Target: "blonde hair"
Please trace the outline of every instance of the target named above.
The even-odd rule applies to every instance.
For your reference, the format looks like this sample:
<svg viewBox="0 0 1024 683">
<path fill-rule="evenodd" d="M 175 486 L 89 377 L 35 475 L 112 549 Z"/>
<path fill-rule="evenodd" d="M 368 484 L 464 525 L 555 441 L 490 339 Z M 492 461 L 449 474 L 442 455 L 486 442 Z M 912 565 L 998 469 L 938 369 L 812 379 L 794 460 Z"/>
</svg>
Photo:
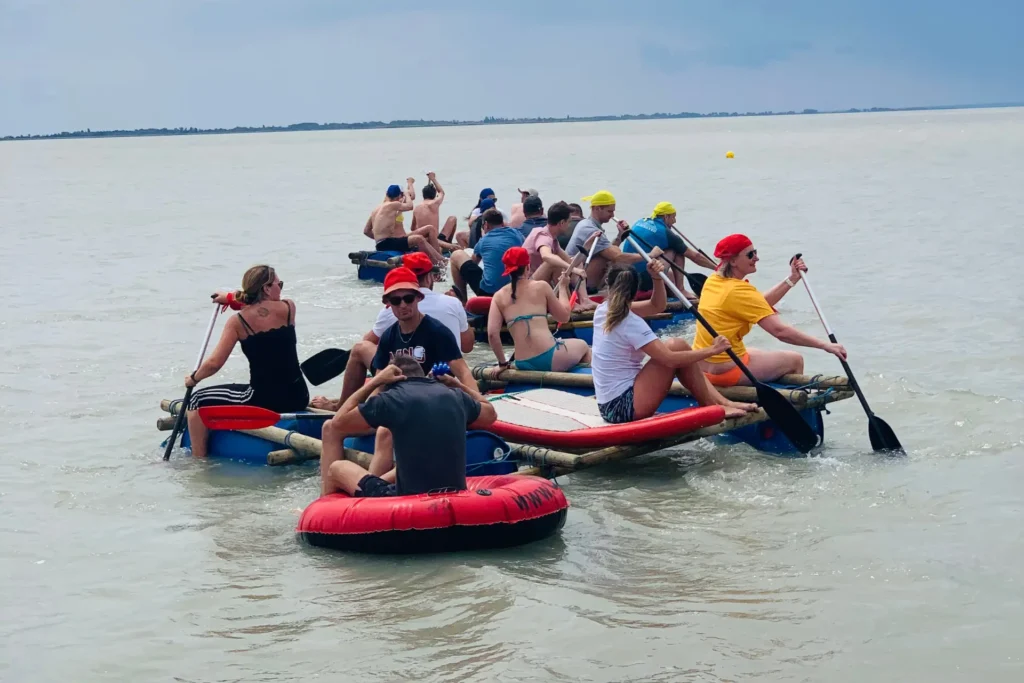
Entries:
<svg viewBox="0 0 1024 683">
<path fill-rule="evenodd" d="M 606 299 L 607 313 L 603 328 L 606 333 L 610 332 L 628 316 L 639 287 L 639 275 L 636 270 L 629 266 L 615 266 L 610 269 L 607 275 L 606 281 L 608 288 L 608 294 Z"/>
<path fill-rule="evenodd" d="M 265 286 L 274 282 L 276 278 L 276 271 L 268 265 L 261 264 L 249 268 L 245 273 L 242 279 L 242 288 L 235 293 L 235 299 L 247 305 L 258 303 L 264 298 L 263 290 Z"/>
</svg>

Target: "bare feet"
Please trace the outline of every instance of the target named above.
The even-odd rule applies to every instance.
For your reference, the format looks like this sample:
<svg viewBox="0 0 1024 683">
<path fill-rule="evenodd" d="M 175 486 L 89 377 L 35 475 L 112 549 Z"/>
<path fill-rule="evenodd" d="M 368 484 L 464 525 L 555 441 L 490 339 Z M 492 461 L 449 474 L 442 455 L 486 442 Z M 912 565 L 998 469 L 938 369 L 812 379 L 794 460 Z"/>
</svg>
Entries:
<svg viewBox="0 0 1024 683">
<path fill-rule="evenodd" d="M 310 406 L 314 408 L 326 410 L 337 410 L 337 402 L 324 396 L 314 396 L 310 402 Z"/>
<path fill-rule="evenodd" d="M 581 312 L 593 310 L 597 309 L 597 304 L 592 301 L 588 301 L 586 302 L 578 302 L 572 311 L 577 312 Z"/>
<path fill-rule="evenodd" d="M 721 403 L 726 412 L 726 418 L 742 417 L 749 413 L 756 412 L 759 408 L 758 404 L 751 403 L 737 402 L 726 400 Z"/>
</svg>

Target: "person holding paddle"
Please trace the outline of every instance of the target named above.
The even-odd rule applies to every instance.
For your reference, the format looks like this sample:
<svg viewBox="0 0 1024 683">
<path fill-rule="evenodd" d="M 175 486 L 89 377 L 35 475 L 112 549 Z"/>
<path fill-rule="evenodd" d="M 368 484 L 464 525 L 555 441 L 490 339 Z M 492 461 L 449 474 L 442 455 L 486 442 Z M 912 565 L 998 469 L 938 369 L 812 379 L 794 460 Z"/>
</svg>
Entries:
<svg viewBox="0 0 1024 683">
<path fill-rule="evenodd" d="M 507 322 L 508 333 L 512 336 L 517 358 L 515 362 L 517 370 L 566 372 L 581 362 L 590 362 L 590 348 L 583 339 L 556 340 L 548 327 L 548 314 L 561 324 L 569 320 L 571 309 L 567 270 L 563 270 L 558 281 L 558 296 L 547 282 L 530 279 L 530 254 L 522 247 L 512 247 L 501 257 L 505 267 L 504 274 L 511 278 L 510 283 L 502 288 L 492 297 L 487 321 L 488 340 L 501 368 L 511 364 L 506 360 L 500 334 L 502 324 Z"/>
<path fill-rule="evenodd" d="M 845 361 L 848 354 L 842 345 L 821 340 L 802 332 L 783 322 L 773 307 L 797 284 L 806 268 L 802 259 L 796 258 L 791 264 L 790 276 L 763 294 L 745 279 L 757 270 L 758 255 L 749 238 L 741 234 L 734 234 L 721 239 L 713 254 L 721 261 L 718 270 L 708 278 L 703 288 L 698 310 L 714 329 L 730 341 L 732 349 L 759 381 L 773 381 L 787 374 L 803 374 L 804 366 L 802 354 L 794 351 L 770 351 L 745 347 L 743 339 L 756 324 L 779 340 L 790 344 L 824 350 Z M 749 379 L 726 353 L 716 353 L 701 361 L 701 368 L 711 383 L 718 386 L 750 385 Z M 693 346 L 694 350 L 706 350 L 712 347 L 714 341 L 702 324 L 697 330 Z"/>
<path fill-rule="evenodd" d="M 664 310 L 667 300 L 665 283 L 660 277 L 666 267 L 661 260 L 653 259 L 647 262 L 647 271 L 654 283 L 651 300 L 635 302 L 640 282 L 639 274 L 630 266 L 622 265 L 612 266 L 607 275 L 608 297 L 595 311 L 592 371 L 596 398 L 601 415 L 609 423 L 624 423 L 652 416 L 668 394 L 674 379 L 678 378 L 700 405 L 722 405 L 726 418 L 739 417 L 758 409 L 755 404 L 731 402 L 711 386 L 698 367 L 698 361 L 729 348 L 729 341 L 722 337 L 714 338 L 711 348 L 698 351 L 690 348 L 684 340 L 676 338 L 660 340 L 641 316 L 657 314 Z M 650 357 L 650 361 L 643 365 L 644 357 Z"/>
<path fill-rule="evenodd" d="M 680 290 L 692 301 L 696 302 L 698 297 L 685 289 L 685 278 L 681 275 L 687 258 L 702 267 L 714 270 L 718 265 L 696 250 L 688 247 L 679 235 L 672 229 L 677 221 L 677 211 L 673 204 L 664 201 L 658 203 L 650 216 L 639 220 L 632 227 L 630 232 L 651 247 L 657 246 L 663 250 L 665 258 L 679 266 L 669 275 Z M 653 287 L 653 283 L 644 266 L 643 260 L 634 265 L 641 278 L 640 289 L 647 292 Z M 626 253 L 636 253 L 630 243 L 626 241 L 621 250 Z"/>
<path fill-rule="evenodd" d="M 570 208 L 565 202 L 557 202 L 548 209 L 546 223 L 543 227 L 533 229 L 526 238 L 523 245 L 530 257 L 530 268 L 533 279 L 546 282 L 553 286 L 564 271 L 570 271 L 581 278 L 586 278 L 586 271 L 582 268 L 575 268 L 573 261 L 560 246 L 558 239 L 568 231 Z M 580 303 L 576 305 L 576 310 L 592 310 L 597 305 L 589 299 L 584 286 L 579 289 Z M 600 235 L 596 231 L 584 245 L 586 251 L 577 255 L 583 257 Z"/>
<path fill-rule="evenodd" d="M 186 413 L 193 457 L 206 457 L 208 432 L 197 412 L 200 407 L 231 405 L 253 405 L 279 412 L 304 411 L 309 401 L 308 389 L 300 369 L 296 348 L 295 320 L 296 306 L 292 300 L 281 298 L 283 284 L 272 267 L 258 264 L 247 270 L 242 279 L 242 289 L 232 293 L 216 293 L 211 297 L 215 303 L 239 309 L 238 314 L 228 320 L 217 345 L 197 370 L 185 378 L 185 387 L 193 387 L 203 380 L 217 373 L 224 365 L 236 344 L 240 344 L 250 366 L 250 382 L 246 384 L 224 384 L 197 389 L 190 397 Z"/>
</svg>

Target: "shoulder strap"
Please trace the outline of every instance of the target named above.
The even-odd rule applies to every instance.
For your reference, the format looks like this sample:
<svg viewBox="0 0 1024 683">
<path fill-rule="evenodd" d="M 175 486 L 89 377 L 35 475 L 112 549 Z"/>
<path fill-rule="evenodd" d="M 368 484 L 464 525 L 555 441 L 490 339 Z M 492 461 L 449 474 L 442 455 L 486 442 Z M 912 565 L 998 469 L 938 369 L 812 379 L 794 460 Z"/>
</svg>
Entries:
<svg viewBox="0 0 1024 683">
<path fill-rule="evenodd" d="M 240 312 L 237 316 L 249 336 L 256 333 L 247 322 L 244 318 Z"/>
<path fill-rule="evenodd" d="M 294 306 L 293 302 L 289 300 L 285 301 L 288 311 L 288 324 L 290 327 L 293 323 L 292 321 L 293 317 L 294 311 L 293 305 Z"/>
</svg>

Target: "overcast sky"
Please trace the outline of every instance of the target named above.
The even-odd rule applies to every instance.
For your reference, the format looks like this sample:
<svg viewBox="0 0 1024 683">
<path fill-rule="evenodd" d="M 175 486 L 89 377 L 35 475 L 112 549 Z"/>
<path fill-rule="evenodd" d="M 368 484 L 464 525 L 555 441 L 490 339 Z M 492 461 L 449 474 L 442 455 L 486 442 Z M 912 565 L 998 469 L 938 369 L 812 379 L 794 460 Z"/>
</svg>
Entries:
<svg viewBox="0 0 1024 683">
<path fill-rule="evenodd" d="M 0 135 L 91 129 L 192 126 L 205 127 L 407 118 L 476 119 L 486 116 L 551 116 L 692 111 L 745 111 L 987 103 L 1024 101 L 1024 0 L 760 0 L 516 0 L 512 2 L 361 0 L 0 0 Z"/>
</svg>

